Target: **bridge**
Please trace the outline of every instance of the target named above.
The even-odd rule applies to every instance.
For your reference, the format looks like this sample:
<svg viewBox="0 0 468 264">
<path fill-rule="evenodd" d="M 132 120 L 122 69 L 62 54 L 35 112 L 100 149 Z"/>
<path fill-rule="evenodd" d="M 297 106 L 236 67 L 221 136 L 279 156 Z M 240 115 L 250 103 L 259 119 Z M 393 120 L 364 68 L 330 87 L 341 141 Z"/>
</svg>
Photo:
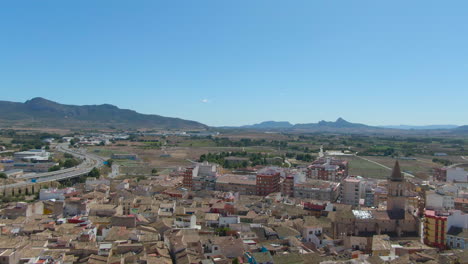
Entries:
<svg viewBox="0 0 468 264">
<path fill-rule="evenodd" d="M 51 186 L 56 185 L 56 181 L 60 181 L 75 178 L 88 174 L 94 167 L 98 168 L 103 166 L 104 159 L 94 154 L 89 153 L 84 149 L 70 149 L 66 143 L 56 145 L 56 150 L 61 152 L 70 154 L 74 157 L 84 161 L 75 167 L 57 171 L 25 175 L 18 178 L 25 181 L 11 184 L 3 185 L 0 192 L 0 196 L 13 196 L 19 194 L 25 194 L 27 195 L 35 193 L 45 186 Z"/>
</svg>

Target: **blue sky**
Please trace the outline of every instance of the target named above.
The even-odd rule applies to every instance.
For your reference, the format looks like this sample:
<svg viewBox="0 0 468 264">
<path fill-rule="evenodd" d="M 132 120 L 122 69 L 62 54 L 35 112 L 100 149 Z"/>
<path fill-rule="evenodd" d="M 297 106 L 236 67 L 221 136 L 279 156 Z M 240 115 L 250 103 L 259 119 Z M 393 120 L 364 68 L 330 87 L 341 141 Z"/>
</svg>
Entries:
<svg viewBox="0 0 468 264">
<path fill-rule="evenodd" d="M 374 125 L 399 124 L 467 124 L 468 78 L 468 1 L 310 1 L 276 1 L 272 0 L 202 1 L 123 1 L 113 0 L 49 1 L 0 1 L 0 76 L 1 100 L 22 101 L 38 96 L 68 104 L 97 104 L 108 103 L 140 112 L 192 119 L 211 125 L 239 125 L 271 120 L 286 120 L 295 123 L 305 123 L 342 117 L 350 121 Z"/>
</svg>

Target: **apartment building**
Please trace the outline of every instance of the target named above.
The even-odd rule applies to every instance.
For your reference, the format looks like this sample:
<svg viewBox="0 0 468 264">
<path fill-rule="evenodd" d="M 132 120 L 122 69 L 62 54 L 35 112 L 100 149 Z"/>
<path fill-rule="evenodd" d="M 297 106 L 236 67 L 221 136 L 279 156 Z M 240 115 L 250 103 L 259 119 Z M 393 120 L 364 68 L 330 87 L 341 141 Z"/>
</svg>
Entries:
<svg viewBox="0 0 468 264">
<path fill-rule="evenodd" d="M 364 187 L 364 180 L 359 176 L 349 176 L 343 180 L 341 186 L 340 194 L 341 198 L 341 203 L 357 206 L 360 204 L 360 200 L 363 196 L 365 190 Z"/>
<path fill-rule="evenodd" d="M 308 178 L 322 180 L 340 182 L 342 178 L 346 177 L 348 174 L 348 162 L 346 161 L 336 159 L 329 157 L 325 158 L 320 158 L 315 161 L 307 167 L 307 171 L 306 174 Z"/>
<path fill-rule="evenodd" d="M 424 243 L 429 246 L 433 247 L 437 247 L 441 249 L 445 249 L 447 228 L 447 218 L 449 214 L 440 211 L 430 210 L 426 210 L 424 215 L 425 219 L 424 224 Z"/>
<path fill-rule="evenodd" d="M 215 190 L 216 180 L 220 175 L 220 166 L 216 164 L 213 164 L 206 162 L 202 163 L 198 163 L 193 166 L 186 169 L 183 175 L 183 183 L 184 187 L 188 188 L 195 191 L 200 190 Z"/>
<path fill-rule="evenodd" d="M 267 168 L 258 172 L 256 178 L 256 185 L 257 195 L 265 196 L 271 193 L 278 192 L 280 191 L 280 178 L 281 180 L 280 172 L 278 169 L 272 168 Z"/>
</svg>

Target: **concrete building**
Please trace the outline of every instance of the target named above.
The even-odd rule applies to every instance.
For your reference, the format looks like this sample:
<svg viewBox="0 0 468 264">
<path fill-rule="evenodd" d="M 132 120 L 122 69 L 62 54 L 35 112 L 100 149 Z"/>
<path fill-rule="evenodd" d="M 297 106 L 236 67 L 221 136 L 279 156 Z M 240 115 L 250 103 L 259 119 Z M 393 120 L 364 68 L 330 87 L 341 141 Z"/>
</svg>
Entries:
<svg viewBox="0 0 468 264">
<path fill-rule="evenodd" d="M 80 197 L 71 197 L 73 198 L 69 198 L 65 199 L 65 204 L 63 212 L 64 216 L 68 216 L 85 215 L 89 213 L 89 204 L 88 200 Z"/>
<path fill-rule="evenodd" d="M 467 172 L 462 168 L 456 167 L 458 168 L 451 168 L 447 169 L 447 182 L 464 182 L 464 183 L 468 182 L 468 172 Z"/>
<path fill-rule="evenodd" d="M 364 182 L 361 176 L 348 176 L 342 181 L 341 186 L 340 194 L 341 198 L 340 199 L 341 203 L 357 206 L 360 204 L 360 200 L 363 196 L 364 192 Z"/>
<path fill-rule="evenodd" d="M 462 228 L 454 226 L 453 226 L 451 227 L 450 227 L 447 233 L 446 244 L 447 248 L 452 249 L 463 249 L 467 248 L 468 242 L 468 229 L 466 228 Z"/>
<path fill-rule="evenodd" d="M 226 174 L 221 176 L 217 177 L 216 181 L 216 185 L 215 189 L 218 191 L 229 192 L 237 192 L 242 195 L 255 195 L 257 191 L 256 190 L 256 175 L 244 175 L 230 174 Z"/>
<path fill-rule="evenodd" d="M 446 247 L 453 249 L 465 249 L 468 244 L 468 214 L 458 210 L 454 210 L 447 218 L 447 226 Z"/>
<path fill-rule="evenodd" d="M 392 237 L 412 236 L 418 236 L 420 229 L 419 219 L 411 212 L 406 209 L 406 204 L 408 188 L 408 184 L 402 174 L 397 160 L 393 169 L 391 176 L 387 181 L 388 188 L 387 203 L 387 210 L 374 209 L 370 210 L 352 210 L 349 213 L 349 208 L 338 211 L 328 212 L 332 220 L 333 234 L 333 238 L 339 238 L 350 235 L 359 236 L 369 236 L 374 235 L 387 234 Z"/>
<path fill-rule="evenodd" d="M 301 233 L 303 240 L 307 242 L 312 243 L 318 248 L 325 246 L 324 239 L 324 234 L 331 232 L 331 224 L 327 218 L 323 217 L 307 216 L 303 216 L 304 222 L 302 228 Z"/>
<path fill-rule="evenodd" d="M 433 210 L 449 210 L 454 208 L 455 207 L 454 198 L 452 195 L 448 195 L 435 191 L 426 191 L 426 209 Z"/>
<path fill-rule="evenodd" d="M 372 239 L 372 255 L 375 256 L 389 256 L 391 252 L 392 247 L 391 246 L 390 237 L 387 235 L 374 235 Z"/>
<path fill-rule="evenodd" d="M 288 175 L 283 181 L 281 185 L 281 192 L 283 196 L 287 196 L 292 197 L 294 196 L 294 176 L 292 175 Z"/>
<path fill-rule="evenodd" d="M 219 220 L 218 218 L 219 223 L 219 227 L 228 227 L 232 224 L 239 224 L 240 222 L 240 217 L 238 216 L 233 215 L 231 216 L 219 216 Z"/>
<path fill-rule="evenodd" d="M 454 205 L 456 210 L 459 210 L 465 213 L 468 213 L 468 199 L 464 198 L 455 198 L 454 201 Z"/>
<path fill-rule="evenodd" d="M 446 234 L 448 230 L 447 227 L 447 221 L 448 213 L 443 213 L 439 211 L 430 210 L 426 210 L 424 215 L 425 219 L 424 224 L 424 243 L 429 246 L 433 247 L 437 247 L 441 249 L 446 249 Z"/>
<path fill-rule="evenodd" d="M 313 162 L 310 166 L 307 167 L 307 172 L 306 174 L 308 178 L 315 179 L 340 182 L 342 179 L 348 175 L 348 161 L 340 160 L 329 157 L 322 157 Z"/>
<path fill-rule="evenodd" d="M 271 193 L 278 192 L 280 191 L 280 179 L 281 179 L 279 170 L 275 168 L 267 168 L 258 172 L 257 176 L 256 177 L 256 185 L 257 195 L 264 196 L 265 196 Z"/>
<path fill-rule="evenodd" d="M 447 225 L 450 229 L 451 226 L 456 226 L 462 228 L 468 228 L 468 214 L 458 210 L 454 210 L 450 212 L 452 213 L 447 217 Z"/>
<path fill-rule="evenodd" d="M 434 168 L 433 173 L 434 173 L 433 178 L 434 181 L 440 181 L 444 182 L 447 181 L 447 168 Z"/>
<path fill-rule="evenodd" d="M 127 228 L 135 228 L 137 223 L 137 219 L 135 215 L 113 215 L 111 218 L 111 222 L 112 226 L 123 226 Z"/>
<path fill-rule="evenodd" d="M 8 163 L 4 164 L 4 170 L 22 170 L 25 172 L 48 172 L 49 168 L 50 168 L 58 163 L 52 162 L 15 162 L 13 163 Z"/>
<path fill-rule="evenodd" d="M 339 193 L 340 187 L 339 189 L 340 184 L 336 182 L 316 180 L 309 180 L 303 183 L 299 183 L 294 185 L 294 198 L 311 199 L 317 200 L 328 201 L 333 202 L 337 200 Z"/>
<path fill-rule="evenodd" d="M 193 166 L 186 169 L 183 175 L 183 183 L 184 187 L 188 188 L 195 191 L 200 190 L 215 190 L 216 180 L 219 175 L 220 177 L 220 166 L 216 164 L 211 164 L 207 162 L 202 163 L 198 163 Z"/>
<path fill-rule="evenodd" d="M 54 188 L 50 188 L 48 189 L 41 189 L 39 195 L 39 200 L 50 200 L 52 199 L 57 200 L 61 200 L 61 201 L 65 200 L 66 196 L 66 194 L 70 194 L 76 191 L 76 189 L 74 188 L 68 188 L 60 189 Z"/>
<path fill-rule="evenodd" d="M 11 249 L 5 249 L 1 251 L 0 252 L 0 264 L 14 264 L 19 263 L 20 257 L 19 251 L 18 251 Z"/>
<path fill-rule="evenodd" d="M 378 201 L 377 201 L 374 189 L 370 186 L 366 186 L 365 188 L 364 195 L 364 205 L 367 207 L 372 207 L 376 206 Z"/>
<path fill-rule="evenodd" d="M 45 161 L 49 160 L 50 156 L 50 153 L 42 149 L 32 149 L 32 150 L 17 152 L 13 155 L 15 159 L 18 159 L 32 161 Z"/>
</svg>

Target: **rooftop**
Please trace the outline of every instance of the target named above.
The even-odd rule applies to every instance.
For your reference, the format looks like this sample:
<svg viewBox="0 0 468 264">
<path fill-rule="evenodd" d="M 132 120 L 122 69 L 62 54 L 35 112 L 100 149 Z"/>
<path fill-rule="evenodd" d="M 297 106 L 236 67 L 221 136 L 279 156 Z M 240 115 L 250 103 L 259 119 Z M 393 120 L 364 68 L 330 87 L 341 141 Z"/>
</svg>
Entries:
<svg viewBox="0 0 468 264">
<path fill-rule="evenodd" d="M 255 185 L 256 183 L 256 176 L 254 175 L 241 175 L 229 174 L 225 174 L 219 177 L 218 177 L 216 182 L 219 183 L 236 184 Z"/>
</svg>

